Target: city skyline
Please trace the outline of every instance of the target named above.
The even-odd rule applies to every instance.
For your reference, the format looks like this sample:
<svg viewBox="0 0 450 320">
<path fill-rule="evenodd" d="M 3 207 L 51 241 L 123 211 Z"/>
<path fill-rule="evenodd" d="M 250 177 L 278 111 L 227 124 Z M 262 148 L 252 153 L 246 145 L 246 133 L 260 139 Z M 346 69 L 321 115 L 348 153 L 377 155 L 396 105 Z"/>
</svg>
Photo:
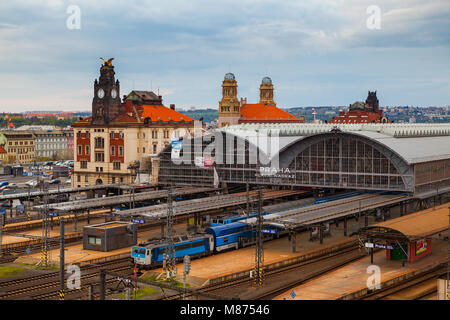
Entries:
<svg viewBox="0 0 450 320">
<path fill-rule="evenodd" d="M 308 1 L 300 3 L 293 1 L 278 2 L 270 1 L 220 1 L 213 4 L 206 1 L 182 2 L 135 1 L 97 2 L 82 0 L 72 3 L 60 0 L 34 1 L 19 0 L 12 3 L 0 3 L 0 112 L 19 112 L 43 109 L 53 111 L 90 111 L 93 95 L 92 85 L 101 65 L 100 57 L 114 58 L 116 77 L 121 82 L 121 96 L 134 89 L 159 91 L 167 105 L 172 103 L 181 108 L 217 109 L 223 77 L 227 72 L 234 72 L 238 85 L 238 96 L 257 102 L 260 80 L 267 75 L 272 78 L 275 89 L 275 100 L 281 108 L 334 105 L 345 106 L 359 100 L 370 90 L 377 90 L 381 106 L 447 106 L 450 100 L 449 44 L 450 6 L 446 1 L 410 1 L 406 4 L 388 1 Z M 80 8 L 80 29 L 69 29 L 67 25 L 72 14 L 68 9 L 71 4 Z M 372 4 L 380 8 L 380 29 L 370 29 L 367 25 L 372 14 L 368 9 Z"/>
</svg>

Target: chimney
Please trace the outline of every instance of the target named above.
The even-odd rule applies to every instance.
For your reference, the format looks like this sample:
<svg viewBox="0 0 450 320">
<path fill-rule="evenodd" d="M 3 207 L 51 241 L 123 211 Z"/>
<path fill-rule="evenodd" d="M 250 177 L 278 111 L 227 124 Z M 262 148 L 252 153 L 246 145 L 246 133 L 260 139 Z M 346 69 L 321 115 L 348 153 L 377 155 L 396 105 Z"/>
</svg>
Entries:
<svg viewBox="0 0 450 320">
<path fill-rule="evenodd" d="M 175 104 L 170 104 L 170 109 L 175 110 Z"/>
</svg>

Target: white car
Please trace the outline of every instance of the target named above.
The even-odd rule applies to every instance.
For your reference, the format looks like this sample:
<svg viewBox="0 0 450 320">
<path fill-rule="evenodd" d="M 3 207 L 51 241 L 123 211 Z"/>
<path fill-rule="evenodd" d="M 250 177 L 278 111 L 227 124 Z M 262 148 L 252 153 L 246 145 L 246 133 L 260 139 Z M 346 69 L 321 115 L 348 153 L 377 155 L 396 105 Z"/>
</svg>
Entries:
<svg viewBox="0 0 450 320">
<path fill-rule="evenodd" d="M 27 186 L 33 187 L 37 186 L 38 182 L 35 180 L 31 180 L 25 183 Z"/>
</svg>

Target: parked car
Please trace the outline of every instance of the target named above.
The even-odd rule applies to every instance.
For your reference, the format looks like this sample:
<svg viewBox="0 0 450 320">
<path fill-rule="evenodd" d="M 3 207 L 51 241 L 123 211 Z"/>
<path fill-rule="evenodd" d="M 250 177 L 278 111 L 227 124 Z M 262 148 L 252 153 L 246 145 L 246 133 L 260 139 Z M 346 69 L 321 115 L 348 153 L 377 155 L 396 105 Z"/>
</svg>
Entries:
<svg viewBox="0 0 450 320">
<path fill-rule="evenodd" d="M 31 180 L 25 183 L 25 184 L 30 187 L 34 187 L 37 186 L 38 182 L 35 180 Z"/>
<path fill-rule="evenodd" d="M 0 188 L 8 185 L 10 183 L 6 181 L 0 183 Z"/>
<path fill-rule="evenodd" d="M 49 184 L 61 184 L 61 180 L 59 179 L 54 179 L 50 181 L 49 180 Z"/>
<path fill-rule="evenodd" d="M 12 183 L 5 186 L 1 187 L 0 188 L 1 190 L 10 189 L 14 189 L 18 188 L 18 185 L 16 183 Z"/>
</svg>

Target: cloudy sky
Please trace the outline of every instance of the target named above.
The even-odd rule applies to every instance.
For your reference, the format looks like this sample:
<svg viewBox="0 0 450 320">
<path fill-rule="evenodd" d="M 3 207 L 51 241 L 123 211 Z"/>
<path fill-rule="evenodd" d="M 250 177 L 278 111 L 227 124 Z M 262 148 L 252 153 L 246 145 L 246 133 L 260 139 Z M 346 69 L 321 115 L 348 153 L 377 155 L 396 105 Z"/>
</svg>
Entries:
<svg viewBox="0 0 450 320">
<path fill-rule="evenodd" d="M 381 105 L 410 105 L 421 106 L 450 104 L 450 1 L 446 0 L 320 0 L 113 0 L 11 0 L 0 2 L 0 112 L 9 112 L 31 110 L 90 110 L 93 92 L 93 81 L 98 75 L 102 57 L 114 57 L 116 76 L 121 83 L 121 96 L 133 89 L 161 91 L 166 105 L 173 103 L 180 107 L 217 108 L 221 92 L 220 86 L 225 73 L 232 72 L 237 76 L 239 96 L 247 97 L 249 102 L 257 102 L 259 85 L 265 75 L 271 76 L 276 89 L 275 100 L 280 107 L 335 105 L 346 105 L 365 98 L 368 90 L 377 90 Z M 80 10 L 80 29 L 71 29 L 66 26 L 77 24 L 68 8 L 75 4 Z M 380 9 L 380 29 L 373 28 L 375 13 L 367 8 L 374 5 Z"/>
</svg>

